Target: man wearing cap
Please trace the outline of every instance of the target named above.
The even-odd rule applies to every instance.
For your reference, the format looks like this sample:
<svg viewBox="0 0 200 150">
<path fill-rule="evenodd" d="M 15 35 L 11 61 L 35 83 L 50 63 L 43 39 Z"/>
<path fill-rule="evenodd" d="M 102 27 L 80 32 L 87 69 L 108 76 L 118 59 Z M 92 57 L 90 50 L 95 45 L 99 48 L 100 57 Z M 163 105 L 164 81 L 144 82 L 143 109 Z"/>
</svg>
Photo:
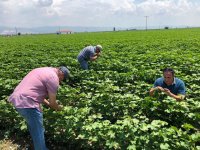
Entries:
<svg viewBox="0 0 200 150">
<path fill-rule="evenodd" d="M 16 109 L 22 117 L 26 120 L 27 124 L 31 137 L 33 141 L 34 147 L 35 150 L 46 150 L 45 138 L 44 138 L 43 115 L 42 110 L 40 106 L 41 102 L 45 104 L 51 108 L 58 111 L 62 108 L 56 101 L 56 94 L 60 83 L 68 78 L 70 73 L 68 69 L 66 67 L 62 66 L 58 68 L 46 67 L 38 68 L 34 69 L 27 74 L 15 89 L 13 93 L 10 96 L 8 100 L 9 101 L 14 105 Z M 48 100 L 45 98 L 48 97 Z"/>
<path fill-rule="evenodd" d="M 88 46 L 83 49 L 79 54 L 77 58 L 79 63 L 80 63 L 81 68 L 84 70 L 88 70 L 88 61 L 95 61 L 100 55 L 102 48 L 102 46 L 101 45 L 98 45 L 94 46 Z"/>
<path fill-rule="evenodd" d="M 153 96 L 155 91 L 159 91 L 164 93 L 169 96 L 179 101 L 183 100 L 185 97 L 186 92 L 185 87 L 185 85 L 183 81 L 178 78 L 175 77 L 175 73 L 173 69 L 169 68 L 165 68 L 164 70 L 163 68 L 163 77 L 157 79 L 154 83 L 153 89 L 152 87 L 150 90 L 150 96 Z"/>
</svg>

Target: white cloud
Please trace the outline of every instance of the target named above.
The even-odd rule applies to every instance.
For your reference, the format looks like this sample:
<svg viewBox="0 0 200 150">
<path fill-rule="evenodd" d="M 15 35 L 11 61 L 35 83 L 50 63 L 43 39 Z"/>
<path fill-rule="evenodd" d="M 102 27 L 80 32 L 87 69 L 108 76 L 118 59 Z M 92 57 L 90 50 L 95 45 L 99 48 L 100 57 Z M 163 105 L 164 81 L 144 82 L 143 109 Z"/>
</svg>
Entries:
<svg viewBox="0 0 200 150">
<path fill-rule="evenodd" d="M 51 6 L 53 4 L 53 0 L 34 0 L 36 4 L 37 5 L 42 7 Z"/>
<path fill-rule="evenodd" d="M 197 0 L 89 0 L 91 1 L 85 0 L 2 0 L 0 3 L 0 26 L 4 25 L 11 26 L 29 26 L 62 25 L 85 26 L 120 26 L 125 27 L 144 26 L 145 20 L 144 16 L 148 16 L 148 24 L 152 26 L 165 25 L 172 25 L 176 26 L 181 25 L 187 25 L 200 26 L 200 18 L 198 14 L 200 13 L 200 2 Z"/>
</svg>

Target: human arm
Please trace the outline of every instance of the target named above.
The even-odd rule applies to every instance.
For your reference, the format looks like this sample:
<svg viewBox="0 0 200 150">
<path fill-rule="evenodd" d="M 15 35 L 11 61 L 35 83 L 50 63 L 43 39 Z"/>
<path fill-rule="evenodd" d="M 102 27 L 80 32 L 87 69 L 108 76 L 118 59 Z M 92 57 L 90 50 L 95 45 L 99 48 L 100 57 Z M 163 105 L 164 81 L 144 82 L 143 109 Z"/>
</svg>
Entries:
<svg viewBox="0 0 200 150">
<path fill-rule="evenodd" d="M 158 90 L 163 92 L 164 90 L 161 86 L 158 86 L 151 88 L 149 92 L 150 96 L 153 96 L 155 91 Z"/>
<path fill-rule="evenodd" d="M 98 58 L 101 54 L 101 52 L 99 52 L 95 54 L 97 55 L 95 56 L 98 56 Z"/>
<path fill-rule="evenodd" d="M 49 107 L 55 110 L 60 111 L 62 108 L 62 106 L 57 104 L 59 103 L 56 102 L 56 94 L 52 93 L 50 93 L 48 94 L 49 98 L 48 100 L 46 99 L 44 99 L 43 103 Z"/>
<path fill-rule="evenodd" d="M 49 107 L 55 110 L 59 110 L 57 111 L 61 110 L 61 106 L 59 105 L 58 104 L 56 100 L 56 95 L 59 85 L 59 77 L 57 73 L 57 76 L 53 76 L 55 75 L 53 74 L 54 75 L 50 74 L 48 79 L 46 83 L 46 86 L 48 94 L 47 97 L 48 95 L 48 100 L 46 99 L 44 99 L 43 103 L 47 105 Z"/>
<path fill-rule="evenodd" d="M 95 53 L 91 58 L 90 56 L 90 60 L 93 61 L 97 59 L 100 55 L 100 51 L 99 53 Z"/>
<path fill-rule="evenodd" d="M 99 57 L 96 55 L 92 56 L 94 57 L 90 57 L 90 61 L 94 61 Z"/>
<path fill-rule="evenodd" d="M 178 101 L 180 101 L 184 99 L 185 97 L 186 96 L 182 94 L 178 94 L 176 95 L 170 92 L 170 90 L 166 88 L 164 88 L 164 93 L 169 96 L 177 100 Z"/>
<path fill-rule="evenodd" d="M 175 94 L 171 93 L 169 89 L 164 89 L 166 94 L 171 97 L 177 100 L 178 101 L 184 100 L 186 91 L 185 90 L 185 85 L 183 81 L 178 79 L 176 79 L 177 87 L 176 85 L 177 93 L 178 94 Z"/>
<path fill-rule="evenodd" d="M 49 107 L 49 101 L 46 99 L 44 99 L 43 102 L 43 104 Z"/>
<path fill-rule="evenodd" d="M 171 92 L 170 91 L 169 89 L 160 87 L 161 86 L 156 86 L 158 87 L 151 88 L 149 94 L 150 92 L 150 96 L 153 96 L 155 91 L 158 90 L 165 93 L 167 95 L 177 100 L 178 101 L 180 101 L 184 99 L 185 97 L 185 95 L 181 94 L 176 95 Z"/>
</svg>

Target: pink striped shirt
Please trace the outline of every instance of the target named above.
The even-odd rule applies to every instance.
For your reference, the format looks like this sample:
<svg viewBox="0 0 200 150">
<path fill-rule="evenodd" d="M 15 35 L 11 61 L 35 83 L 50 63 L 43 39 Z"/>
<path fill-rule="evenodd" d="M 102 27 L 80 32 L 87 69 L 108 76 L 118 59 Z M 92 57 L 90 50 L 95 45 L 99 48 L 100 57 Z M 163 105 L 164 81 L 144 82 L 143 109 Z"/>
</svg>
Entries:
<svg viewBox="0 0 200 150">
<path fill-rule="evenodd" d="M 18 108 L 36 108 L 41 111 L 40 105 L 43 101 L 48 95 L 48 93 L 51 93 L 56 94 L 59 86 L 59 79 L 57 73 L 57 69 L 55 68 L 48 67 L 44 67 L 42 68 L 37 68 L 28 73 L 19 84 L 9 98 L 8 102 L 9 101 L 14 104 L 15 107 Z"/>
</svg>

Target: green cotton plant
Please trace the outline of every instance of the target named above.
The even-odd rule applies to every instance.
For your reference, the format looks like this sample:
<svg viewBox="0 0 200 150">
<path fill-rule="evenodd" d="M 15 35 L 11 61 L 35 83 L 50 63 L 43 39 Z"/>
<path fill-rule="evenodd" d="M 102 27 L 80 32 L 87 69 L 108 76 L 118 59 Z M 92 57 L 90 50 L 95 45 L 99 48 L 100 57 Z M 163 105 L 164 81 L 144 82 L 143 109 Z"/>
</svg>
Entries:
<svg viewBox="0 0 200 150">
<path fill-rule="evenodd" d="M 4 99 L 8 97 L 12 92 L 15 87 L 20 81 L 15 79 L 6 79 L 0 78 L 0 92 L 1 90 L 0 98 Z"/>
<path fill-rule="evenodd" d="M 25 121 L 17 112 L 11 103 L 10 104 L 7 100 L 8 97 L 7 97 L 4 99 L 0 100 L 0 123 L 1 133 L 3 134 L 4 138 L 7 138 L 11 136 L 16 132 L 19 132 L 19 135 L 16 136 L 16 138 L 19 138 L 21 134 L 22 135 L 26 133 L 27 133 L 27 127 Z"/>
<path fill-rule="evenodd" d="M 52 34 L 44 35 L 13 36 L 8 38 L 0 37 L 0 59 L 1 63 L 0 72 L 0 122 L 8 138 L 15 132 L 18 136 L 22 132 L 26 132 L 23 120 L 18 115 L 11 104 L 7 102 L 7 98 L 12 92 L 16 86 L 27 73 L 34 68 L 47 66 L 56 67 L 63 65 L 67 65 L 72 75 L 72 78 L 60 86 L 57 95 L 57 99 L 64 107 L 63 111 L 58 112 L 43 106 L 45 132 L 47 143 L 53 149 L 63 145 L 70 149 L 125 149 L 148 150 L 157 149 L 180 150 L 189 149 L 194 150 L 199 149 L 200 107 L 199 79 L 200 65 L 199 60 L 200 56 L 199 49 L 200 44 L 199 28 L 191 29 L 169 30 L 165 31 L 161 30 L 141 31 L 100 32 L 96 33 L 79 33 L 67 35 L 56 35 Z M 162 93 L 158 93 L 153 97 L 149 97 L 149 91 L 156 79 L 162 76 L 162 69 L 166 67 L 171 67 L 176 71 L 176 76 L 184 81 L 186 86 L 186 98 L 183 102 L 178 102 Z M 80 65 L 77 60 L 77 56 L 82 49 L 87 45 L 96 45 L 100 43 L 103 47 L 102 53 L 98 60 L 94 62 L 89 62 L 89 70 L 81 70 Z M 22 140 L 27 138 L 22 136 Z"/>
</svg>

